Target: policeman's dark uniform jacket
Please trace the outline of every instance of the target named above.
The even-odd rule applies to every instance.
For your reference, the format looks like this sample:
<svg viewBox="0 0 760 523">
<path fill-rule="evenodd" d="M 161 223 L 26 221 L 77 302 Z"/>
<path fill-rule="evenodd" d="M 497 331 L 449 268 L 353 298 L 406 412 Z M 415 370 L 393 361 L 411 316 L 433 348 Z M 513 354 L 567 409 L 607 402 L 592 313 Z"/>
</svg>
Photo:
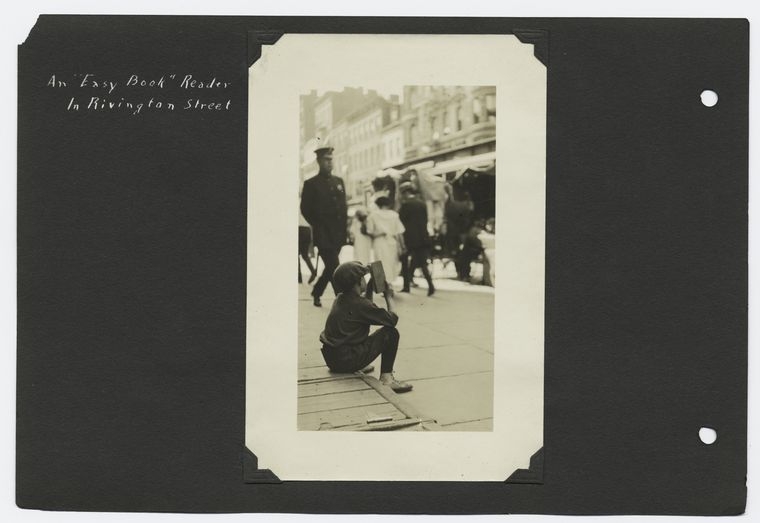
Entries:
<svg viewBox="0 0 760 523">
<path fill-rule="evenodd" d="M 342 246 L 346 243 L 347 227 L 347 204 L 344 183 L 342 179 L 327 172 L 321 172 L 304 182 L 301 199 L 300 209 L 302 214 L 312 227 L 313 241 L 324 264 L 324 269 L 312 292 L 316 304 L 331 280 L 332 274 L 339 264 L 338 256 Z M 322 154 L 332 152 L 332 148 L 323 148 L 315 151 L 318 157 Z"/>
</svg>

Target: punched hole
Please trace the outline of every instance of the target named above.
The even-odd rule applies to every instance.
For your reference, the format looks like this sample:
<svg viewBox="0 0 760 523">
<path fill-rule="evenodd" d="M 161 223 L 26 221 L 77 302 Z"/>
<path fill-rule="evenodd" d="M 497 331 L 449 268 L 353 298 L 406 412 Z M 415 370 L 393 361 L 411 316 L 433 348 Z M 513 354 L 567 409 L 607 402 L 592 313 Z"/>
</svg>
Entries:
<svg viewBox="0 0 760 523">
<path fill-rule="evenodd" d="M 699 437 L 702 442 L 707 445 L 711 445 L 716 441 L 717 437 L 717 433 L 714 429 L 707 427 L 701 427 L 699 430 Z"/>
<path fill-rule="evenodd" d="M 700 96 L 701 102 L 707 107 L 712 107 L 716 105 L 718 101 L 718 97 L 717 93 L 711 90 L 703 90 Z"/>
</svg>

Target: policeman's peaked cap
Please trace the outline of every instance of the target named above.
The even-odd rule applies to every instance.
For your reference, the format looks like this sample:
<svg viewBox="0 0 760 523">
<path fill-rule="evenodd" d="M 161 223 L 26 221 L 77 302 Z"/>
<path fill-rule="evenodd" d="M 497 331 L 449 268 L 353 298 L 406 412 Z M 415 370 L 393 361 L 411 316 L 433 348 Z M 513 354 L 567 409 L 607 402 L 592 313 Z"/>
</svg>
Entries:
<svg viewBox="0 0 760 523">
<path fill-rule="evenodd" d="M 317 157 L 318 158 L 319 158 L 327 154 L 331 154 L 334 150 L 334 147 L 324 146 L 316 149 L 314 151 Z"/>
</svg>

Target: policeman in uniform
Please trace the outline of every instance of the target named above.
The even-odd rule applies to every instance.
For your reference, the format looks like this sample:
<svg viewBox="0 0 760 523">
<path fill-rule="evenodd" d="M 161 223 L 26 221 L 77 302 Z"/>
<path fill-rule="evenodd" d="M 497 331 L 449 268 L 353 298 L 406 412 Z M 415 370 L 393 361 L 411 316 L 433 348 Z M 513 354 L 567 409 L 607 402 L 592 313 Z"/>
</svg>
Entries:
<svg viewBox="0 0 760 523">
<path fill-rule="evenodd" d="M 339 252 L 346 242 L 347 230 L 347 205 L 344 184 L 342 178 L 332 175 L 333 165 L 333 147 L 323 146 L 315 150 L 319 170 L 318 174 L 304 182 L 301 198 L 300 211 L 312 228 L 314 243 L 323 262 L 323 272 L 315 284 L 311 294 L 314 306 L 321 307 L 320 299 L 328 283 L 332 283 L 332 276 L 339 263 Z"/>
</svg>

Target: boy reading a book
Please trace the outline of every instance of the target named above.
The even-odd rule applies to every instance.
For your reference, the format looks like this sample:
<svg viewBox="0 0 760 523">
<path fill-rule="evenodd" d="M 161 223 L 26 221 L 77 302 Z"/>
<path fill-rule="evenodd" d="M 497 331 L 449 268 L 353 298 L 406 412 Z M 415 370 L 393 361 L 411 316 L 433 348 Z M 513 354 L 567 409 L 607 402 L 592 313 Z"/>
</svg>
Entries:
<svg viewBox="0 0 760 523">
<path fill-rule="evenodd" d="M 392 373 L 399 342 L 399 333 L 395 326 L 398 320 L 393 299 L 393 291 L 385 282 L 383 293 L 387 310 L 377 306 L 372 300 L 374 282 L 371 278 L 369 286 L 363 277 L 369 272 L 369 268 L 356 261 L 340 264 L 334 273 L 332 281 L 337 295 L 326 321 L 325 328 L 320 335 L 324 360 L 332 372 L 352 373 L 364 368 L 381 355 L 381 368 L 380 381 L 398 393 L 412 391 L 412 385 L 397 381 Z M 369 333 L 371 324 L 381 326 L 373 334 Z"/>
</svg>

